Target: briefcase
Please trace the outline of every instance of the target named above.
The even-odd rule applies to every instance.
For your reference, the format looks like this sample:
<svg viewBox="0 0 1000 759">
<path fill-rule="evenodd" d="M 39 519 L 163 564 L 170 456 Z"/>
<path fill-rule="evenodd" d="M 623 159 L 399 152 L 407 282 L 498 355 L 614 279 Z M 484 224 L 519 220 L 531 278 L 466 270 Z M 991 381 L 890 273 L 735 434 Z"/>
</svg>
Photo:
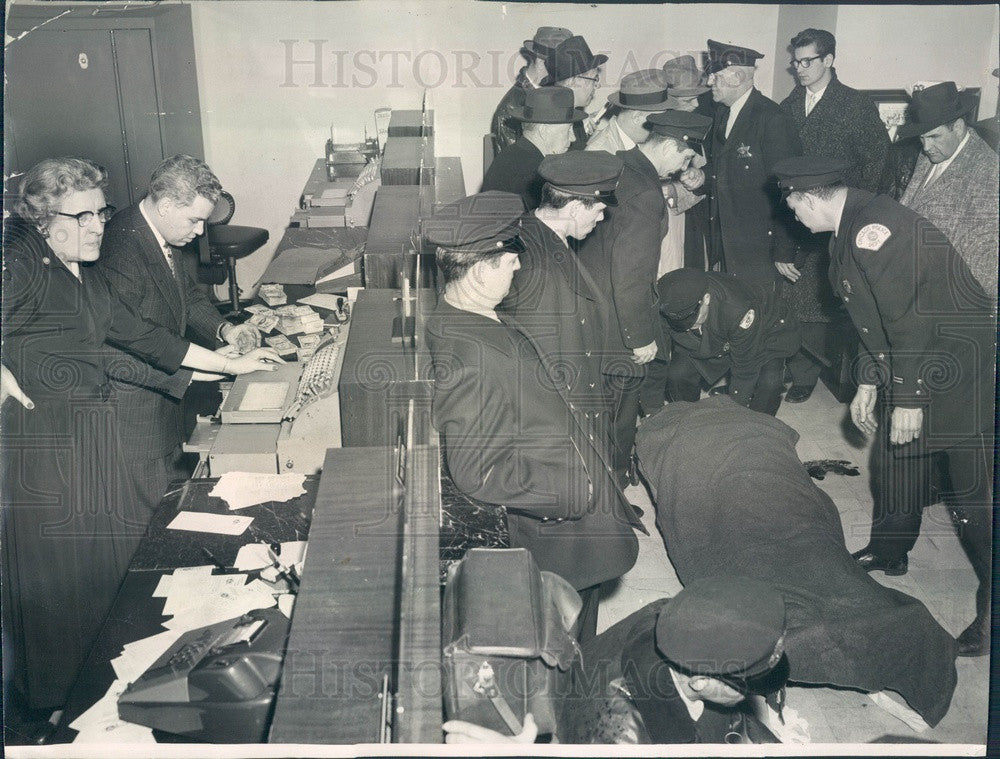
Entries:
<svg viewBox="0 0 1000 759">
<path fill-rule="evenodd" d="M 581 658 L 576 639 L 567 631 L 580 608 L 579 597 L 566 580 L 554 573 L 540 571 L 528 550 L 473 548 L 452 568 L 446 585 L 443 610 L 444 696 L 447 718 L 471 722 L 511 736 L 520 731 L 526 712 L 532 714 L 541 733 L 558 733 L 559 699 L 570 688 L 571 666 Z M 564 610 L 571 604 L 574 609 L 570 614 Z M 570 600 L 557 606 L 556 599 Z"/>
</svg>

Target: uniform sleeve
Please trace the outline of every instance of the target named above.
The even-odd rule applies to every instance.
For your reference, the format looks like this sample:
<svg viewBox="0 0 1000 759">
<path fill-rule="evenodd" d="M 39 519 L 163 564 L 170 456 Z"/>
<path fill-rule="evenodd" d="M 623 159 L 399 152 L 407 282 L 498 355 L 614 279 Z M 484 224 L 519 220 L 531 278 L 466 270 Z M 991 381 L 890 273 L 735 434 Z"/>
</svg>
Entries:
<svg viewBox="0 0 1000 759">
<path fill-rule="evenodd" d="M 623 343 L 629 348 L 643 347 L 654 341 L 658 333 L 657 315 L 654 308 L 654 285 L 660 250 L 663 200 L 659 190 L 642 192 L 627 206 L 619 208 L 614 238 L 611 243 L 611 280 L 612 298 L 621 326 Z"/>
<path fill-rule="evenodd" d="M 871 357 L 880 363 L 888 360 L 890 368 L 887 388 L 894 405 L 911 406 L 921 405 L 929 399 L 918 372 L 935 339 L 933 332 L 927 329 L 925 320 L 917 318 L 917 305 L 921 290 L 928 286 L 928 277 L 939 276 L 940 272 L 921 270 L 920 263 L 928 263 L 932 257 L 921 255 L 920 249 L 915 249 L 915 241 L 923 238 L 927 230 L 921 224 L 914 230 L 908 230 L 898 225 L 876 251 L 857 246 L 856 239 L 870 225 L 858 226 L 851 230 L 853 254 L 876 304 L 891 353 L 888 357 L 880 352 Z M 869 370 L 877 370 L 877 366 L 869 366 Z"/>
<path fill-rule="evenodd" d="M 791 119 L 783 110 L 778 110 L 770 117 L 764 132 L 763 155 L 768 184 L 768 191 L 772 199 L 772 216 L 769 231 L 771 238 L 771 257 L 774 262 L 794 262 L 796 254 L 796 243 L 792 235 L 796 222 L 792 213 L 786 203 L 782 202 L 777 184 L 773 177 L 773 166 L 778 160 L 802 154 L 800 139 Z"/>
<path fill-rule="evenodd" d="M 751 301 L 740 299 L 728 305 L 727 311 L 726 338 L 729 342 L 732 365 L 730 385 L 730 395 L 734 401 L 744 406 L 749 406 L 755 392 L 761 369 L 765 363 L 764 340 L 766 336 L 766 327 L 762 313 Z"/>
<path fill-rule="evenodd" d="M 437 389 L 435 400 L 435 420 L 444 437 L 448 467 L 458 488 L 471 496 L 484 501 L 501 504 L 538 518 L 557 519 L 580 519 L 587 505 L 592 488 L 584 461 L 576 452 L 569 436 L 564 435 L 545 440 L 533 440 L 515 434 L 511 420 L 516 418 L 510 393 L 516 391 L 487 380 L 478 370 L 464 369 L 448 379 L 447 387 Z"/>
</svg>

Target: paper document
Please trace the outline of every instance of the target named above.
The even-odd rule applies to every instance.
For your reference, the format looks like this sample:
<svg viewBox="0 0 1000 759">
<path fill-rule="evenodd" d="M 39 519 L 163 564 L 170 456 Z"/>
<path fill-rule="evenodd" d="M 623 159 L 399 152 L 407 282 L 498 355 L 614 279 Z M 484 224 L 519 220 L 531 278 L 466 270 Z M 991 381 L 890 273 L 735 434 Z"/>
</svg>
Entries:
<svg viewBox="0 0 1000 759">
<path fill-rule="evenodd" d="M 185 511 L 180 513 L 167 525 L 167 529 L 174 529 L 232 535 L 242 534 L 253 521 L 252 517 L 233 515 L 219 515 L 207 513 Z"/>
<path fill-rule="evenodd" d="M 237 570 L 244 571 L 250 571 L 270 566 L 274 563 L 269 554 L 269 546 L 263 543 L 243 545 L 239 550 L 234 565 Z M 305 556 L 307 541 L 289 541 L 281 543 L 281 549 L 278 559 L 286 567 L 295 565 L 298 572 Z"/>
<path fill-rule="evenodd" d="M 266 502 L 286 502 L 306 492 L 304 486 L 305 474 L 299 473 L 277 474 L 233 471 L 223 474 L 208 495 L 226 500 L 230 510 L 235 510 Z"/>
</svg>

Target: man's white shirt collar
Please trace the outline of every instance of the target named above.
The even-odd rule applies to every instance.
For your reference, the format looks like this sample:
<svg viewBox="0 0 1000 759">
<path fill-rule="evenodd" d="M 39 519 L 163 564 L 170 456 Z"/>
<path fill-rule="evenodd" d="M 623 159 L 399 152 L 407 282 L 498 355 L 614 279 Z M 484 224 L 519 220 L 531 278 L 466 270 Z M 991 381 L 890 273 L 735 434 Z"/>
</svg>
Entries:
<svg viewBox="0 0 1000 759">
<path fill-rule="evenodd" d="M 166 241 L 159 232 L 148 214 L 147 214 L 145 201 L 148 197 L 139 203 L 139 209 L 147 224 L 150 228 L 162 251 L 167 245 Z"/>
<path fill-rule="evenodd" d="M 725 133 L 727 138 L 728 138 L 732 128 L 739 114 L 753 90 L 752 86 L 731 105 Z"/>
<path fill-rule="evenodd" d="M 613 121 L 621 140 L 625 150 L 630 150 L 635 147 L 637 143 L 628 136 L 621 128 L 616 116 Z"/>
</svg>

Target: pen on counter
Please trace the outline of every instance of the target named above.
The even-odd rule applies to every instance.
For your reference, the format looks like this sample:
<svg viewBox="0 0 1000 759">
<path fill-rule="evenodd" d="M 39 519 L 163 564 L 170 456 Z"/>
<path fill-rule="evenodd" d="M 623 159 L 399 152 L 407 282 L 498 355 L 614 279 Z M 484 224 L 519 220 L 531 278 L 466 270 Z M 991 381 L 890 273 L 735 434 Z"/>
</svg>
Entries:
<svg viewBox="0 0 1000 759">
<path fill-rule="evenodd" d="M 205 557 L 217 568 L 221 570 L 227 570 L 226 566 L 222 564 L 208 548 L 204 546 L 201 546 L 201 549 Z"/>
<path fill-rule="evenodd" d="M 297 589 L 300 584 L 300 579 L 297 573 L 293 567 L 282 564 L 277 554 L 271 546 L 268 546 L 268 554 L 272 562 L 272 566 L 277 572 L 278 576 L 284 579 Z"/>
</svg>

